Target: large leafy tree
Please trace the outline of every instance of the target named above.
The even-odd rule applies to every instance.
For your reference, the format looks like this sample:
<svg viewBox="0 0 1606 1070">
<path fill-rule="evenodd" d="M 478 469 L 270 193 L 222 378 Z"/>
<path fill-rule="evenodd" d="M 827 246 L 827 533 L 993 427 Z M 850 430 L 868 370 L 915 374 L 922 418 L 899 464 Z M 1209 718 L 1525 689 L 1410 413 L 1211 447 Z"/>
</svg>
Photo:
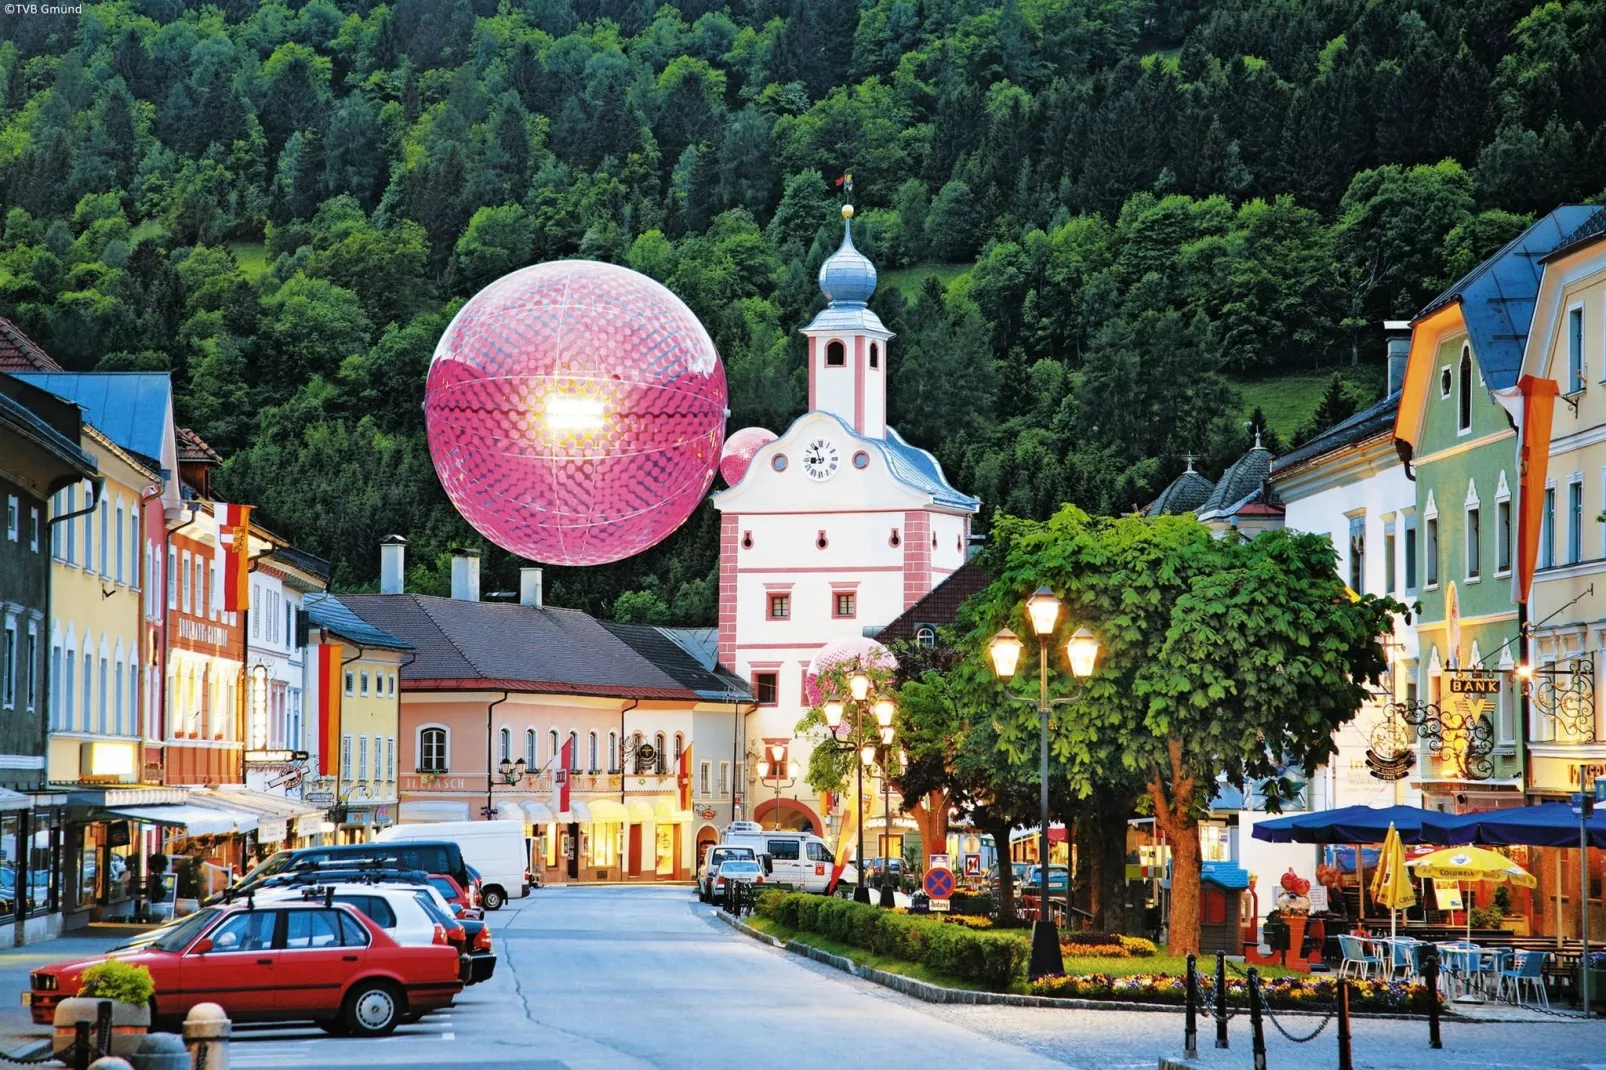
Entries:
<svg viewBox="0 0 1606 1070">
<path fill-rule="evenodd" d="M 1038 733 L 1036 712 L 1018 703 L 1000 703 L 999 687 L 982 657 L 985 645 L 1002 626 L 1028 636 L 1023 600 L 1044 583 L 1066 602 L 1060 630 L 1089 626 L 1102 643 L 1097 670 L 1073 703 L 1055 712 L 1050 723 L 1051 749 L 1078 795 L 1131 774 L 1139 780 L 1173 852 L 1170 948 L 1175 953 L 1198 950 L 1200 852 L 1197 822 L 1220 773 L 1239 786 L 1253 781 L 1274 800 L 1290 766 L 1311 772 L 1334 753 L 1334 731 L 1351 718 L 1386 665 L 1378 637 L 1399 605 L 1384 597 L 1347 598 L 1327 537 L 1279 530 L 1251 540 L 1218 539 L 1191 517 L 1092 518 L 1068 506 L 1045 522 L 1000 517 L 981 561 L 996 581 L 965 605 L 961 618 L 963 657 L 947 675 L 973 716 L 989 710 L 1000 748 L 1016 761 L 1036 753 Z M 1077 686 L 1066 671 L 1050 674 L 1052 692 L 1071 695 Z"/>
</svg>

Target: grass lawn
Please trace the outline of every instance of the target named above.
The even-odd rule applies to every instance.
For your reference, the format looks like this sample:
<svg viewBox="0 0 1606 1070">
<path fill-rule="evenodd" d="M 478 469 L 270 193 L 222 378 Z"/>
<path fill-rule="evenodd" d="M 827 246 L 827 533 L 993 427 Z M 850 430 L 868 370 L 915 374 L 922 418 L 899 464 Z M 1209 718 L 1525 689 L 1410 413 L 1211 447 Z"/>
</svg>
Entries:
<svg viewBox="0 0 1606 1070">
<path fill-rule="evenodd" d="M 243 272 L 250 279 L 255 280 L 265 275 L 271 266 L 268 257 L 268 251 L 264 242 L 235 241 L 228 244 Z"/>
<path fill-rule="evenodd" d="M 1096 957 L 1092 958 L 1064 958 L 1066 975 L 1108 974 L 1115 977 L 1143 974 L 1166 974 L 1174 976 L 1184 976 L 1186 972 L 1186 957 L 1159 954 L 1151 957 L 1115 958 Z M 1273 966 L 1262 966 L 1257 968 L 1263 978 L 1270 979 L 1294 975 L 1292 971 Z M 1198 969 L 1202 975 L 1212 975 L 1214 970 L 1214 954 L 1198 956 Z M 1241 962 L 1236 964 L 1239 970 L 1245 970 L 1245 966 Z"/>
<path fill-rule="evenodd" d="M 906 300 L 912 300 L 920 293 L 926 278 L 935 276 L 945 286 L 949 285 L 955 278 L 971 270 L 974 265 L 927 262 L 914 265 L 910 267 L 882 272 L 880 278 L 883 283 L 899 290 Z"/>
<path fill-rule="evenodd" d="M 1230 378 L 1243 397 L 1243 412 L 1246 417 L 1258 406 L 1263 410 L 1272 429 L 1286 438 L 1310 418 L 1317 408 L 1325 391 L 1333 369 L 1316 373 L 1303 373 L 1274 378 Z M 1362 408 L 1381 398 L 1384 385 L 1384 369 L 1372 366 L 1344 366 L 1337 369 L 1351 385 L 1351 392 Z"/>
<path fill-rule="evenodd" d="M 156 220 L 145 220 L 133 228 L 130 233 L 129 243 L 130 247 L 147 238 L 161 239 L 166 233 L 165 228 L 161 222 Z"/>
</svg>

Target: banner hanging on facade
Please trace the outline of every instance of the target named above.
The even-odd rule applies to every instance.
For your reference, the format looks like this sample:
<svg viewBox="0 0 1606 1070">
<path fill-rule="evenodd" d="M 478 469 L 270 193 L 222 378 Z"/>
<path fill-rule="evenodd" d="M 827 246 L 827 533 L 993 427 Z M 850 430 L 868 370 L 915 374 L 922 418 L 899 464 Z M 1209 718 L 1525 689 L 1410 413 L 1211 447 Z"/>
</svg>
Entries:
<svg viewBox="0 0 1606 1070">
<path fill-rule="evenodd" d="M 249 611 L 249 566 L 250 548 L 249 531 L 251 507 L 220 502 L 213 502 L 213 514 L 218 530 L 215 554 L 221 580 L 221 609 L 226 612 Z"/>
<path fill-rule="evenodd" d="M 320 719 L 318 767 L 320 775 L 334 777 L 339 775 L 341 727 L 342 671 L 341 644 L 327 643 L 318 645 L 317 686 L 319 715 Z"/>
</svg>

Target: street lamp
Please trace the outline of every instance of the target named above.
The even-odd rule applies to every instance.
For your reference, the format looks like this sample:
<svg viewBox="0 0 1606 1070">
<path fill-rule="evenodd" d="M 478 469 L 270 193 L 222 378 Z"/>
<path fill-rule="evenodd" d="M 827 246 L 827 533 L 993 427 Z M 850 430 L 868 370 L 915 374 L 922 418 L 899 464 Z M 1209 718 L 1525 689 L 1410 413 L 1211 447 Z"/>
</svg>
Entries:
<svg viewBox="0 0 1606 1070">
<path fill-rule="evenodd" d="M 890 853 L 892 832 L 891 825 L 890 792 L 892 781 L 892 765 L 894 729 L 888 724 L 880 729 L 880 746 L 867 744 L 859 751 L 863 768 L 878 767 L 883 791 L 883 837 L 881 846 L 883 862 L 879 906 L 890 909 L 896 906 Z M 900 768 L 907 768 L 907 754 L 900 748 L 897 752 Z"/>
<path fill-rule="evenodd" d="M 1078 700 L 1081 694 L 1051 700 L 1048 695 L 1048 650 L 1062 604 L 1047 585 L 1041 587 L 1026 601 L 1027 612 L 1039 641 L 1039 693 L 1035 700 L 1006 689 L 1008 699 L 1035 705 L 1040 719 L 1040 771 L 1039 910 L 1034 924 L 1029 973 L 1031 979 L 1064 971 L 1055 923 L 1049 910 L 1049 824 L 1048 721 L 1052 708 Z M 987 648 L 994 672 L 1000 680 L 1009 680 L 1015 674 L 1024 644 L 1007 628 L 998 632 Z M 1073 677 L 1084 681 L 1093 673 L 1099 648 L 1098 639 L 1085 628 L 1078 628 L 1065 646 Z"/>
<path fill-rule="evenodd" d="M 510 786 L 518 784 L 527 773 L 527 763 L 523 757 L 513 762 L 504 757 L 498 765 L 498 772 L 506 784 Z"/>
<path fill-rule="evenodd" d="M 854 896 L 855 902 L 870 903 L 870 897 L 865 878 L 863 803 L 865 768 L 875 761 L 878 745 L 873 737 L 866 736 L 867 721 L 873 716 L 882 746 L 890 747 L 895 731 L 892 724 L 897 709 L 889 698 L 872 696 L 872 683 L 868 674 L 861 670 L 853 673 L 848 682 L 850 701 L 846 702 L 834 696 L 827 699 L 821 707 L 828 730 L 826 745 L 844 751 L 856 751 L 859 759 L 855 764 L 857 780 L 857 878 Z M 837 736 L 849 704 L 853 707 L 852 739 L 842 739 Z"/>
<path fill-rule="evenodd" d="M 769 748 L 771 759 L 761 758 L 756 762 L 759 781 L 771 781 L 775 793 L 774 820 L 774 828 L 779 830 L 780 796 L 783 788 L 791 788 L 796 784 L 800 771 L 797 762 L 784 760 L 787 750 L 787 744 L 771 744 Z"/>
</svg>

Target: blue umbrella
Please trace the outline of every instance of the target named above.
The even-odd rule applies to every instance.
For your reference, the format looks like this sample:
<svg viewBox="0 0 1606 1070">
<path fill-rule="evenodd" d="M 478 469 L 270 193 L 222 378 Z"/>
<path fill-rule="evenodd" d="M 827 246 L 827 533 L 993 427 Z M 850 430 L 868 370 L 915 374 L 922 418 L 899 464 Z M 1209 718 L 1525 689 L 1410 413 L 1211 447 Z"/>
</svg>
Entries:
<svg viewBox="0 0 1606 1070">
<path fill-rule="evenodd" d="M 1389 826 L 1393 823 L 1403 843 L 1461 844 L 1468 841 L 1448 838 L 1464 818 L 1414 807 L 1400 806 L 1377 808 L 1365 806 L 1351 806 L 1337 809 L 1296 814 L 1257 823 L 1252 832 L 1253 838 L 1271 842 L 1323 844 L 1339 843 L 1350 844 L 1380 843 L 1386 838 Z"/>
<path fill-rule="evenodd" d="M 1426 823 L 1437 825 L 1436 830 L 1450 836 L 1448 840 L 1436 841 L 1452 844 L 1477 844 L 1497 846 L 1520 845 L 1561 848 L 1577 848 L 1579 844 L 1579 817 L 1568 802 L 1551 802 L 1517 808 L 1483 811 L 1452 817 L 1448 815 L 1432 815 Z M 1606 814 L 1598 810 L 1587 822 L 1591 845 L 1598 848 L 1606 848 Z M 1449 818 L 1448 822 L 1434 822 L 1439 818 Z"/>
</svg>

